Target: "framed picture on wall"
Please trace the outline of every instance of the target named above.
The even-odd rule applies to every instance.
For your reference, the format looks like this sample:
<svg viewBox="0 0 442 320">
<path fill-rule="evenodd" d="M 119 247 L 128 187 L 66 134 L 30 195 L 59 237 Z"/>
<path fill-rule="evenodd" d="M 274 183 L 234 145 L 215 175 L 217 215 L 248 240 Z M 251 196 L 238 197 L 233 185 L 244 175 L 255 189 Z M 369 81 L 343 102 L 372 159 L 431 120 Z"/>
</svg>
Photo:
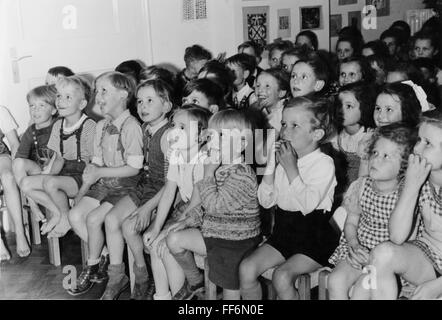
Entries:
<svg viewBox="0 0 442 320">
<path fill-rule="evenodd" d="M 342 26 L 342 15 L 340 14 L 336 14 L 334 15 L 330 15 L 330 37 L 337 37 L 340 30 L 341 30 Z"/>
<path fill-rule="evenodd" d="M 322 6 L 316 6 L 312 7 L 301 7 L 300 10 L 300 24 L 301 24 L 300 28 L 301 30 L 310 29 L 321 29 L 323 28 L 322 23 Z"/>
<path fill-rule="evenodd" d="M 338 5 L 341 6 L 346 5 L 357 4 L 358 0 L 339 0 Z"/>
<path fill-rule="evenodd" d="M 278 9 L 278 37 L 283 38 L 290 38 L 291 36 L 291 24 L 290 9 Z"/>
<path fill-rule="evenodd" d="M 377 11 L 377 15 L 378 17 L 391 15 L 390 14 L 390 0 L 366 0 L 366 5 L 372 5 L 376 7 Z"/>
<path fill-rule="evenodd" d="M 258 6 L 254 7 L 243 7 L 243 31 L 244 41 L 252 40 L 262 45 L 263 46 L 267 44 L 269 40 L 269 6 Z"/>
<path fill-rule="evenodd" d="M 348 26 L 353 26 L 357 28 L 359 29 L 357 30 L 361 30 L 361 11 L 350 11 L 352 12 L 348 12 Z"/>
</svg>

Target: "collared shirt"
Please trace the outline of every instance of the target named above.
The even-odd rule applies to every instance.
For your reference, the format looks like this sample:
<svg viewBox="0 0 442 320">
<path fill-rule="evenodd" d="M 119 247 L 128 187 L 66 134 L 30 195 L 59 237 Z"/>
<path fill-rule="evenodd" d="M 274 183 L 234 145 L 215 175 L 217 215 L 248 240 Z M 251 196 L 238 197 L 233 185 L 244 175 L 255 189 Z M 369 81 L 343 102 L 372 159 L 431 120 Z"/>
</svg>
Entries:
<svg viewBox="0 0 442 320">
<path fill-rule="evenodd" d="M 366 138 L 371 136 L 372 130 L 367 130 L 363 127 L 361 127 L 358 132 L 352 135 L 343 130 L 339 135 L 335 135 L 330 141 L 335 149 L 340 150 L 351 153 L 355 153 L 362 157 L 366 144 Z"/>
<path fill-rule="evenodd" d="M 142 169 L 144 159 L 143 150 L 142 133 L 141 128 L 137 120 L 131 116 L 129 110 L 126 110 L 110 123 L 117 128 L 119 134 L 111 134 L 104 129 L 110 124 L 108 119 L 102 120 L 97 124 L 94 141 L 94 152 L 93 163 L 94 163 L 100 166 L 113 167 L 119 167 L 128 165 L 136 169 Z M 119 144 L 120 134 L 122 147 Z"/>
<path fill-rule="evenodd" d="M 270 185 L 262 181 L 258 190 L 258 196 L 260 204 L 265 208 L 269 208 L 275 205 L 286 211 L 300 211 L 305 215 L 315 210 L 322 210 L 330 211 L 333 203 L 334 191 L 336 185 L 335 170 L 333 159 L 318 149 L 311 153 L 297 160 L 299 175 L 290 183 L 284 168 L 280 165 L 276 166 L 274 184 Z"/>
<path fill-rule="evenodd" d="M 237 92 L 233 92 L 233 98 L 235 105 L 235 107 L 239 107 L 242 100 L 245 98 L 249 97 L 248 105 L 251 105 L 257 101 L 257 98 L 255 94 L 250 94 L 254 92 L 254 90 L 246 83 L 244 87 L 242 88 Z"/>
<path fill-rule="evenodd" d="M 170 155 L 168 172 L 167 175 L 167 179 L 176 183 L 178 187 L 182 200 L 187 203 L 191 197 L 195 183 L 203 179 L 204 177 L 204 161 L 207 157 L 207 153 L 200 151 L 188 162 L 179 151 L 175 150 Z"/>
<path fill-rule="evenodd" d="M 161 128 L 168 123 L 168 121 L 167 119 L 163 119 L 162 121 L 157 124 L 153 126 L 148 125 L 146 126 L 147 130 L 148 131 L 150 136 L 152 136 Z"/>
</svg>

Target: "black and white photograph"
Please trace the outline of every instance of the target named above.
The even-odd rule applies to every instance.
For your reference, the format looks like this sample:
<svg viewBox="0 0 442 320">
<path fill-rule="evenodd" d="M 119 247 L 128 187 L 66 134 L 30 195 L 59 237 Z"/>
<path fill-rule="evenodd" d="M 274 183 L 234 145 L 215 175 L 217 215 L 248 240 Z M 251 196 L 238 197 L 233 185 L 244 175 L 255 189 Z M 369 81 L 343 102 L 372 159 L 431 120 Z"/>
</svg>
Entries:
<svg viewBox="0 0 442 320">
<path fill-rule="evenodd" d="M 442 300 L 442 117 L 441 0 L 358 0 L 261 1 L 245 0 L 0 0 L 0 313 L 6 319 L 6 312 L 57 315 L 112 311 L 115 306 L 127 317 L 139 310 L 107 303 L 99 308 L 83 308 L 86 301 L 102 300 L 139 301 L 143 315 L 157 314 L 163 319 L 278 319 L 278 312 L 294 317 L 296 312 L 318 310 L 310 301 L 341 300 Z M 41 301 L 78 301 L 78 306 L 61 307 L 60 313 L 41 305 Z M 367 21 L 363 13 L 367 4 L 376 5 L 378 18 Z M 342 314 L 342 306 L 330 303 L 330 313 Z M 25 306 L 24 301 L 37 301 L 39 308 Z M 279 300 L 300 300 L 288 304 Z"/>
<path fill-rule="evenodd" d="M 322 28 L 322 6 L 316 6 L 314 7 L 301 7 L 300 10 L 300 16 L 301 30 L 310 29 L 318 29 Z"/>
</svg>

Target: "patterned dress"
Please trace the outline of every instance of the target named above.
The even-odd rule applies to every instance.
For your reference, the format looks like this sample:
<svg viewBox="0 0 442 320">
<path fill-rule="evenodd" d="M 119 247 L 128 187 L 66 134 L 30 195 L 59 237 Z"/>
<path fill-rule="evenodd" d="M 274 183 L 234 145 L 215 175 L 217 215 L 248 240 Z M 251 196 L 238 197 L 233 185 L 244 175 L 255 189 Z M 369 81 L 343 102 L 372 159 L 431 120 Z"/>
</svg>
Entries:
<svg viewBox="0 0 442 320">
<path fill-rule="evenodd" d="M 367 177 L 365 178 L 360 178 L 351 185 L 344 200 L 344 206 L 348 211 L 353 210 L 360 210 L 361 212 L 357 230 L 357 235 L 359 243 L 369 251 L 377 245 L 382 242 L 389 240 L 389 221 L 391 213 L 395 207 L 399 193 L 399 188 L 394 191 L 387 194 L 380 194 L 374 188 L 373 183 L 373 179 Z M 349 250 L 348 244 L 345 238 L 344 232 L 342 232 L 339 245 L 329 260 L 331 264 L 335 265 L 342 260 L 347 258 Z"/>
<path fill-rule="evenodd" d="M 436 191 L 434 186 L 428 181 L 427 181 L 422 188 L 418 202 L 419 211 L 421 215 L 421 222 L 416 240 L 410 242 L 422 250 L 432 263 L 435 270 L 442 274 L 442 238 L 441 234 L 442 220 L 442 196 L 440 193 L 442 192 L 442 188 L 439 188 L 439 195 Z"/>
</svg>

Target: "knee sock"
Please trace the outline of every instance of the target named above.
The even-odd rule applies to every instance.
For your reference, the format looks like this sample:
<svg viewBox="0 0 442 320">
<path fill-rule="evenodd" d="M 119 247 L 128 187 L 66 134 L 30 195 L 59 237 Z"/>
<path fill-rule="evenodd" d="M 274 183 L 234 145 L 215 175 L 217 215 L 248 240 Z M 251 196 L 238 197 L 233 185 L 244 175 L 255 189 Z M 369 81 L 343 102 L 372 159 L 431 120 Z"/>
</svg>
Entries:
<svg viewBox="0 0 442 320">
<path fill-rule="evenodd" d="M 241 288 L 241 296 L 243 300 L 261 300 L 262 298 L 262 291 L 261 286 L 259 282 L 257 282 L 256 285 L 248 289 Z"/>
<path fill-rule="evenodd" d="M 116 283 L 120 282 L 125 275 L 125 267 L 124 263 L 120 264 L 110 264 L 108 267 L 109 284 L 110 283 Z"/>
<path fill-rule="evenodd" d="M 141 267 L 137 266 L 134 262 L 133 269 L 135 276 L 135 282 L 138 283 L 143 283 L 148 281 L 149 277 L 149 275 L 147 271 L 147 267 L 145 266 Z"/>
<path fill-rule="evenodd" d="M 172 298 L 170 290 L 167 294 L 160 296 L 155 293 L 153 297 L 155 301 L 156 300 L 171 300 Z"/>
<path fill-rule="evenodd" d="M 200 272 L 197 266 L 192 252 L 187 250 L 184 251 L 184 252 L 173 254 L 174 257 L 183 270 L 187 280 L 191 286 L 196 285 L 204 281 L 204 276 Z"/>
</svg>

